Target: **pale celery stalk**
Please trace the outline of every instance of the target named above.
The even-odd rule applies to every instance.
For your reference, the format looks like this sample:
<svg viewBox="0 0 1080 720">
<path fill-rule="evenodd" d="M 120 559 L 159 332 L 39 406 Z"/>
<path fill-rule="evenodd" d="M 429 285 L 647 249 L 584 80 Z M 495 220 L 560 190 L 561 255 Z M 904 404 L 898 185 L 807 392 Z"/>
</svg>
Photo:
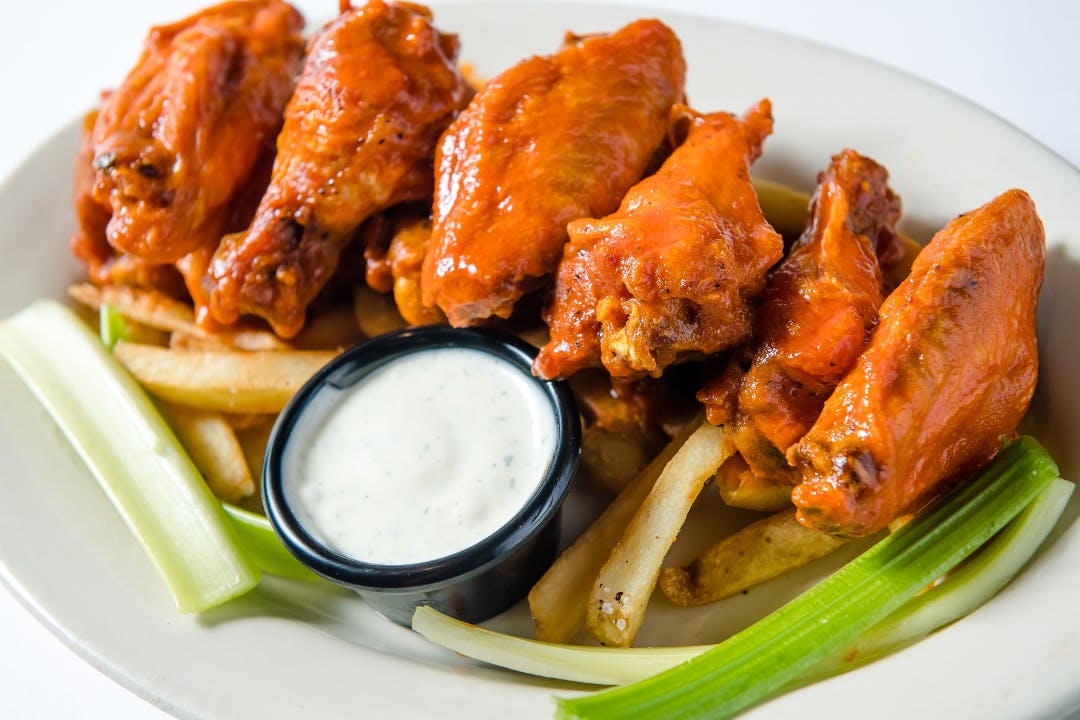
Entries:
<svg viewBox="0 0 1080 720">
<path fill-rule="evenodd" d="M 855 667 L 862 661 L 876 658 L 919 640 L 935 630 L 975 610 L 999 591 L 1019 572 L 1054 528 L 1075 486 L 1058 478 L 1043 490 L 1038 497 L 987 544 L 974 559 L 941 584 L 911 600 L 840 653 L 814 667 L 798 684 L 827 677 Z M 552 644 L 501 634 L 450 618 L 429 607 L 421 607 L 414 613 L 413 628 L 432 642 L 478 660 L 528 674 L 586 683 L 617 685 L 639 680 L 694 658 L 715 645 L 626 649 Z"/>
<path fill-rule="evenodd" d="M 781 691 L 893 613 L 925 587 L 958 564 L 1028 506 L 1059 473 L 1052 461 L 1034 439 L 1023 437 L 1003 449 L 996 460 L 969 483 L 942 499 L 896 533 L 887 537 L 821 583 L 762 620 L 710 650 L 678 666 L 640 682 L 588 696 L 557 701 L 557 718 L 621 719 L 727 718 Z"/>
<path fill-rule="evenodd" d="M 223 511 L 173 435 L 141 388 L 105 349 L 97 336 L 69 310 L 53 300 L 37 301 L 0 325 L 0 353 L 41 401 L 91 471 L 166 582 L 180 612 L 201 612 L 246 592 L 257 584 L 261 575 L 236 544 Z"/>
</svg>

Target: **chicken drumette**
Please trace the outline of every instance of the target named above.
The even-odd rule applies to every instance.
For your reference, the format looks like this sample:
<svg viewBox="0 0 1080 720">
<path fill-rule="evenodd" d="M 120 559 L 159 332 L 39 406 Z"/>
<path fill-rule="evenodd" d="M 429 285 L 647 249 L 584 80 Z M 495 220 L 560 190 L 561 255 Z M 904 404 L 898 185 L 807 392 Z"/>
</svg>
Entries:
<svg viewBox="0 0 1080 720">
<path fill-rule="evenodd" d="M 602 216 L 614 210 L 624 193 L 643 175 L 664 138 L 671 106 L 682 98 L 685 69 L 680 43 L 672 31 L 657 20 L 639 20 L 610 35 L 568 38 L 565 47 L 553 56 L 529 58 L 489 81 L 449 129 L 439 145 L 433 233 L 422 270 L 423 303 L 441 308 L 454 326 L 468 325 L 492 316 L 507 317 L 520 296 L 538 287 L 554 270 L 567 239 L 566 223 L 578 218 Z"/>
<path fill-rule="evenodd" d="M 534 372 L 545 378 L 565 377 L 581 369 L 602 364 L 616 378 L 658 377 L 671 363 L 716 353 L 746 340 L 751 332 L 752 304 L 764 287 L 766 271 L 782 257 L 783 240 L 764 219 L 749 177 L 749 167 L 772 128 L 771 104 L 763 99 L 741 119 L 727 113 L 696 115 L 685 109 L 681 120 L 690 123 L 686 139 L 654 174 L 630 189 L 615 213 L 601 220 L 582 219 L 569 224 L 570 240 L 557 271 L 553 302 L 545 314 L 552 335 L 534 363 Z"/>
<path fill-rule="evenodd" d="M 952 484 L 990 460 L 1001 447 L 1002 438 L 1013 434 L 1031 399 L 1037 375 L 1035 310 L 1045 263 L 1045 236 L 1032 199 L 1021 190 L 1011 190 L 980 208 L 956 218 L 940 231 L 915 260 L 909 277 L 882 303 L 879 323 L 863 353 L 826 402 L 819 418 L 805 437 L 786 454 L 803 479 L 792 494 L 802 524 L 834 534 L 859 536 L 874 532 L 898 516 L 917 511 Z"/>
<path fill-rule="evenodd" d="M 373 1 L 355 9 L 345 3 L 340 16 L 325 27 L 313 40 L 295 92 L 287 105 L 271 181 L 248 231 L 225 237 L 210 264 L 211 308 L 216 320 L 229 324 L 246 312 L 266 318 L 278 334 L 291 338 L 304 325 L 306 308 L 333 275 L 343 249 L 356 228 L 368 217 L 392 205 L 431 196 L 433 181 L 432 159 L 437 139 L 467 99 L 469 89 L 455 67 L 457 36 L 441 34 L 432 26 L 430 13 L 419 5 Z"/>
<path fill-rule="evenodd" d="M 769 275 L 763 300 L 756 314 L 753 342 L 732 359 L 723 373 L 707 384 L 697 397 L 705 404 L 710 423 L 723 424 L 740 452 L 725 463 L 718 475 L 720 489 L 727 503 L 757 509 L 778 509 L 786 504 L 797 477 L 783 454 L 806 433 L 820 414 L 824 402 L 861 353 L 878 318 L 878 309 L 884 298 L 880 257 L 885 265 L 901 257 L 895 225 L 900 215 L 900 201 L 887 185 L 888 175 L 884 167 L 848 149 L 836 156 L 821 176 L 812 202 L 809 225 L 778 267 Z"/>
<path fill-rule="evenodd" d="M 260 157 L 271 149 L 302 53 L 302 17 L 291 6 L 279 0 L 254 0 L 217 5 L 173 24 L 151 29 L 138 64 L 104 102 L 92 129 L 93 200 L 108 211 L 107 240 L 114 249 L 152 263 L 173 263 L 191 252 L 215 248 L 227 227 L 235 198 L 249 180 Z"/>
</svg>

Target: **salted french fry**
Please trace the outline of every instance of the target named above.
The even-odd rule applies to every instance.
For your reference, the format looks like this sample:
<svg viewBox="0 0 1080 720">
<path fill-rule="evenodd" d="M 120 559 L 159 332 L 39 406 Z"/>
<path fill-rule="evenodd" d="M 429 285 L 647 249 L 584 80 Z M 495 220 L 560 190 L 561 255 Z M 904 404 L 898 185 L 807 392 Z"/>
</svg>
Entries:
<svg viewBox="0 0 1080 720">
<path fill-rule="evenodd" d="M 661 589 L 670 600 L 679 606 L 696 606 L 722 599 L 738 593 L 810 563 L 830 553 L 844 544 L 844 540 L 804 527 L 797 521 L 793 508 L 766 517 L 743 528 L 714 545 L 687 566 L 663 568 L 660 580 Z"/>
<path fill-rule="evenodd" d="M 119 342 L 114 349 L 115 356 L 147 390 L 159 398 L 186 406 L 227 413 L 275 413 L 281 411 L 290 399 L 309 378 L 335 356 L 335 352 L 323 351 L 245 352 L 241 351 L 182 351 L 124 342 Z"/>
<path fill-rule="evenodd" d="M 664 449 L 625 487 L 605 510 L 572 545 L 568 547 L 533 587 L 527 597 L 536 628 L 536 639 L 549 642 L 564 643 L 572 639 L 584 621 L 586 605 L 598 572 L 607 560 L 631 520 L 666 466 L 703 421 L 701 415 L 680 431 Z"/>
<path fill-rule="evenodd" d="M 232 428 L 220 413 L 190 408 L 165 402 L 158 402 L 158 408 L 210 488 L 216 496 L 229 502 L 236 502 L 254 493 L 254 482 L 241 446 Z"/>
<path fill-rule="evenodd" d="M 373 337 L 406 327 L 407 324 L 398 311 L 392 295 L 385 295 L 378 293 L 363 285 L 355 285 L 353 293 L 355 318 L 358 325 L 366 337 Z"/>
<path fill-rule="evenodd" d="M 645 616 L 645 612 L 659 575 L 664 557 L 680 531 L 692 504 L 704 485 L 733 450 L 723 428 L 703 422 L 668 463 L 631 521 L 598 575 L 586 605 L 586 626 L 590 633 L 604 645 L 623 647 L 631 646 Z"/>
</svg>

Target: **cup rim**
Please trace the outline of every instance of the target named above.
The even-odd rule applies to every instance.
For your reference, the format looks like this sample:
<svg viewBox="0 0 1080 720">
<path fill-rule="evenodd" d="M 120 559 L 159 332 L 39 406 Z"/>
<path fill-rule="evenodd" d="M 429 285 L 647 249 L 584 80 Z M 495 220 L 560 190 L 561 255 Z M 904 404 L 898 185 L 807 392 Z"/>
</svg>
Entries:
<svg viewBox="0 0 1080 720">
<path fill-rule="evenodd" d="M 581 446 L 581 423 L 576 404 L 567 381 L 546 381 L 532 375 L 531 364 L 538 350 L 514 335 L 489 328 L 455 328 L 445 325 L 431 325 L 404 329 L 375 337 L 341 353 L 312 377 L 287 404 L 272 429 L 263 461 L 262 482 L 264 510 L 272 527 L 285 546 L 300 562 L 327 579 L 358 589 L 380 591 L 410 591 L 444 585 L 476 575 L 506 559 L 541 531 L 555 516 L 567 494 L 577 464 Z M 514 516 L 492 534 L 453 554 L 409 564 L 379 564 L 352 558 L 323 544 L 306 530 L 286 498 L 283 462 L 289 438 L 313 398 L 327 385 L 341 389 L 351 387 L 373 371 L 402 356 L 418 352 L 447 348 L 460 348 L 480 350 L 512 364 L 538 383 L 551 406 L 556 426 L 555 449 L 547 471 L 528 500 Z"/>
</svg>

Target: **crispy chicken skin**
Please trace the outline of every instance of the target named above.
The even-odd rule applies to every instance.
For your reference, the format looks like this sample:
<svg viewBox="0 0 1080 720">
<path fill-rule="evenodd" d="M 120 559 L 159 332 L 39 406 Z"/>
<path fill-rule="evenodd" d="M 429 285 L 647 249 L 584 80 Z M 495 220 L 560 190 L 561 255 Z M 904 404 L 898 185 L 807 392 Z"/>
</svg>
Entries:
<svg viewBox="0 0 1080 720">
<path fill-rule="evenodd" d="M 853 366 L 878 320 L 878 309 L 884 298 L 879 255 L 887 263 L 897 256 L 898 238 L 895 227 L 901 212 L 900 199 L 890 190 L 885 168 L 849 149 L 835 156 L 827 169 L 819 177 L 807 228 L 777 268 L 769 275 L 763 299 L 756 315 L 753 342 L 697 395 L 706 406 L 708 421 L 726 427 L 744 462 L 726 462 L 721 472 L 721 490 L 729 500 L 753 495 L 748 486 L 757 484 L 757 495 L 768 494 L 782 507 L 797 477 L 785 459 L 786 450 L 808 432 L 834 388 Z M 768 489 L 779 485 L 777 493 Z"/>
<path fill-rule="evenodd" d="M 302 16 L 281 0 L 254 0 L 217 5 L 173 24 L 151 29 L 138 64 L 105 102 L 93 129 L 94 200 L 112 210 L 107 229 L 108 242 L 116 249 L 155 263 L 173 262 L 199 248 L 216 246 L 228 222 L 231 202 L 249 178 L 260 156 L 272 146 L 302 53 Z"/>
<path fill-rule="evenodd" d="M 601 363 L 614 378 L 657 377 L 674 362 L 715 353 L 749 339 L 753 302 L 764 288 L 766 271 L 782 257 L 783 241 L 763 217 L 749 175 L 749 165 L 760 153 L 762 143 L 773 127 L 769 100 L 762 100 L 741 119 L 727 113 L 704 115 L 689 114 L 689 133 L 657 172 L 631 188 L 615 213 L 601 220 L 583 219 L 569 224 L 570 239 L 556 274 L 553 302 L 545 314 L 552 336 L 534 361 L 534 372 L 544 378 L 562 377 Z"/>
<path fill-rule="evenodd" d="M 392 289 L 396 305 L 401 316 L 411 325 L 419 325 L 445 322 L 446 318 L 438 308 L 425 306 L 422 301 L 421 288 L 422 265 L 430 239 L 432 228 L 431 217 L 402 217 L 394 223 L 393 234 L 387 254 L 393 284 Z"/>
<path fill-rule="evenodd" d="M 287 106 L 271 183 L 248 230 L 225 238 L 210 264 L 211 308 L 216 320 L 229 324 L 246 312 L 265 317 L 280 336 L 293 337 L 304 324 L 306 309 L 334 273 L 343 247 L 364 219 L 395 204 L 430 196 L 433 183 L 432 159 L 437 139 L 465 102 L 469 89 L 455 67 L 457 36 L 440 34 L 432 25 L 430 12 L 419 5 L 373 1 L 355 9 L 345 3 L 341 14 L 314 38 L 296 89 Z"/>
<path fill-rule="evenodd" d="M 433 231 L 421 278 L 424 304 L 441 308 L 454 326 L 470 325 L 491 316 L 508 317 L 516 301 L 554 271 L 567 239 L 566 223 L 577 218 L 602 216 L 613 211 L 626 191 L 640 179 L 664 138 L 670 109 L 683 95 L 685 68 L 680 42 L 669 28 L 655 20 L 639 20 L 610 35 L 568 39 L 565 47 L 552 56 L 529 58 L 489 81 L 441 138 L 436 161 L 436 195 Z"/>
<path fill-rule="evenodd" d="M 839 383 L 810 432 L 788 452 L 788 460 L 800 471 L 802 482 L 791 495 L 803 525 L 838 535 L 858 536 L 872 533 L 900 515 L 917 511 L 956 481 L 989 461 L 1001 446 L 1002 438 L 1013 434 L 1030 401 L 1037 380 L 1036 304 L 1045 265 L 1045 235 L 1031 198 L 1021 190 L 1010 190 L 982 207 L 955 219 L 936 235 L 916 259 L 910 275 L 882 304 L 879 324 L 853 370 Z"/>
<path fill-rule="evenodd" d="M 97 285 L 118 284 L 154 288 L 176 297 L 183 297 L 184 287 L 181 277 L 173 267 L 146 261 L 128 254 L 117 251 L 108 244 L 107 229 L 111 214 L 109 207 L 98 203 L 92 195 L 97 174 L 93 167 L 93 153 L 92 130 L 99 112 L 95 109 L 84 117 L 82 142 L 75 158 L 74 205 L 76 220 L 76 229 L 70 240 L 70 248 L 74 256 L 86 264 L 90 280 Z"/>
</svg>

